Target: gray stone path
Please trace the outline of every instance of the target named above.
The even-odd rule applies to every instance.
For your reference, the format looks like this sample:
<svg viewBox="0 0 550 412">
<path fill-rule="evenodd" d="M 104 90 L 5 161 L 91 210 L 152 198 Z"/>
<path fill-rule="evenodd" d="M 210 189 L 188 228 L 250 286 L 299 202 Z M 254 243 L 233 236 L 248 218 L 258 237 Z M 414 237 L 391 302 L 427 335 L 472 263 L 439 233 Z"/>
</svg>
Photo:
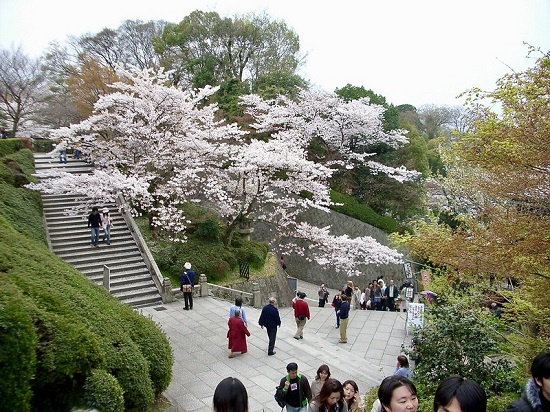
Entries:
<svg viewBox="0 0 550 412">
<path fill-rule="evenodd" d="M 292 339 L 296 328 L 292 308 L 279 308 L 282 324 L 278 332 L 274 356 L 267 356 L 267 333 L 258 326 L 260 309 L 245 307 L 251 336 L 248 340 L 248 352 L 229 360 L 226 333 L 230 302 L 210 297 L 196 299 L 193 311 L 183 311 L 183 302 L 179 301 L 159 307 L 151 307 L 139 309 L 146 316 L 150 316 L 166 333 L 171 343 L 175 359 L 172 382 L 165 393 L 174 405 L 171 411 L 212 411 L 212 399 L 215 388 L 222 379 L 229 376 L 237 377 L 244 383 L 249 393 L 249 412 L 282 410 L 273 399 L 273 394 L 280 379 L 286 372 L 286 365 L 290 362 L 297 362 L 300 371 L 312 381 L 318 367 L 325 362 L 329 366 L 333 377 L 342 381 L 352 379 L 356 381 L 362 394 L 385 377 L 393 373 L 397 357 L 401 352 L 401 345 L 410 343 L 405 331 L 405 313 L 351 310 L 346 344 L 338 344 L 339 330 L 335 328 L 335 311 L 329 304 L 324 308 L 317 307 L 316 286 L 299 281 L 297 289 L 306 291 L 312 319 L 305 325 L 303 341 Z"/>
</svg>

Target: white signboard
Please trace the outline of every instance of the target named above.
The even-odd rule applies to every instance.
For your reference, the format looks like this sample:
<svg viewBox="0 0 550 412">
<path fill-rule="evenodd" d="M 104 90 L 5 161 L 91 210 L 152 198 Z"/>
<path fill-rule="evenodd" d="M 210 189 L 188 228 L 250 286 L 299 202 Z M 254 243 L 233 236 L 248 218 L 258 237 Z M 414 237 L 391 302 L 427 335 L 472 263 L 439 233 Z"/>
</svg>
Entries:
<svg viewBox="0 0 550 412">
<path fill-rule="evenodd" d="M 406 330 L 408 334 L 410 328 L 414 327 L 423 328 L 424 307 L 424 303 L 407 303 L 407 311 Z"/>
<path fill-rule="evenodd" d="M 407 279 L 411 279 L 413 277 L 412 266 L 410 262 L 406 262 L 403 264 L 403 268 L 405 276 Z"/>
</svg>

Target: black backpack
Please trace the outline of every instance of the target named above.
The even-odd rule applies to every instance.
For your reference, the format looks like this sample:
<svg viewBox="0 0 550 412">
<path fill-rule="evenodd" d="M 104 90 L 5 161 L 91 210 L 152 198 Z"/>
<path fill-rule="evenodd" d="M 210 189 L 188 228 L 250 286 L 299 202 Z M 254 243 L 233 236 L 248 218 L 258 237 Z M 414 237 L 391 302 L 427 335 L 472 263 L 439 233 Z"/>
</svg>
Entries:
<svg viewBox="0 0 550 412">
<path fill-rule="evenodd" d="M 276 389 L 276 393 L 275 391 L 274 397 L 278 405 L 282 408 L 284 408 L 286 405 L 285 394 L 277 385 Z"/>
</svg>

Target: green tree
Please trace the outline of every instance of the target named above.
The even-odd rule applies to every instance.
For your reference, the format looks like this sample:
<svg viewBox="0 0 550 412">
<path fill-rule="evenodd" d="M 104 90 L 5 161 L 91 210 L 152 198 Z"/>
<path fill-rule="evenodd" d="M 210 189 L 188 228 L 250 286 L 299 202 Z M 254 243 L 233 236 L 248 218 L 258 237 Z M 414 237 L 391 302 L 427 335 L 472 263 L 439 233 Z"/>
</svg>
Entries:
<svg viewBox="0 0 550 412">
<path fill-rule="evenodd" d="M 383 106 L 386 110 L 384 114 L 384 129 L 387 131 L 394 130 L 399 128 L 399 110 L 391 104 L 388 104 L 384 96 L 376 94 L 370 89 L 366 89 L 362 86 L 354 86 L 348 83 L 348 84 L 340 89 L 336 88 L 335 93 L 346 101 L 348 101 L 364 97 L 368 97 L 371 103 Z"/>
<path fill-rule="evenodd" d="M 503 356 L 503 347 L 506 343 L 499 330 L 498 319 L 482 307 L 483 297 L 479 288 L 461 288 L 458 284 L 450 283 L 445 276 L 436 281 L 440 287 L 430 284 L 430 289 L 437 289 L 438 297 L 437 302 L 426 307 L 423 328 L 414 330 L 413 339 L 413 348 L 405 351 L 409 356 L 418 361 L 414 374 L 414 382 L 423 390 L 423 397 L 433 398 L 433 394 L 442 378 L 457 374 L 476 381 L 491 394 L 499 394 L 509 392 L 519 392 L 520 386 L 509 378 L 514 365 Z"/>
<path fill-rule="evenodd" d="M 505 299 L 503 321 L 509 327 L 508 336 L 517 345 L 513 355 L 522 358 L 524 366 L 539 352 L 550 347 L 550 303 L 545 293 L 550 285 L 550 265 L 548 261 L 550 246 L 550 196 L 550 149 L 550 113 L 549 109 L 550 71 L 550 54 L 531 49 L 530 53 L 540 53 L 533 67 L 523 72 L 516 72 L 499 79 L 495 91 L 485 93 L 475 89 L 470 92 L 470 104 L 476 105 L 488 98 L 492 105 L 502 107 L 502 115 L 497 115 L 489 110 L 476 109 L 477 117 L 473 128 L 453 143 L 449 154 L 445 157 L 447 177 L 441 181 L 448 200 L 447 209 L 453 211 L 457 227 L 450 227 L 442 223 L 420 223 L 407 243 L 413 254 L 472 282 L 484 279 L 493 281 L 492 292 Z M 504 290 L 499 287 L 504 283 L 514 287 Z"/>
<path fill-rule="evenodd" d="M 298 36 L 282 22 L 272 21 L 265 15 L 258 16 L 252 15 L 230 18 L 222 18 L 215 12 L 205 12 L 197 10 L 186 16 L 179 24 L 168 24 L 159 38 L 155 40 L 155 49 L 161 56 L 161 61 L 164 67 L 175 70 L 175 82 L 189 82 L 195 87 L 205 86 L 204 81 L 209 80 L 211 85 L 219 85 L 226 81 L 235 79 L 240 82 L 247 81 L 252 89 L 260 77 L 272 72 L 294 74 L 300 61 Z"/>
</svg>

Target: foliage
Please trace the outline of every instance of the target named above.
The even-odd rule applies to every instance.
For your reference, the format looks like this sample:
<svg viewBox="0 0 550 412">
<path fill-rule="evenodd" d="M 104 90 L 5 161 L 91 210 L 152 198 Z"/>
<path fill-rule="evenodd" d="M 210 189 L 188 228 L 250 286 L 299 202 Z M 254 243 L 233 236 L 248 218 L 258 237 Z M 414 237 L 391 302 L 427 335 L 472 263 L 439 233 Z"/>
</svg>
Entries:
<svg viewBox="0 0 550 412">
<path fill-rule="evenodd" d="M 84 387 L 85 391 L 84 399 L 85 405 L 99 410 L 103 412 L 124 412 L 124 401 L 123 390 L 114 376 L 103 370 L 93 370 L 87 378 Z"/>
<path fill-rule="evenodd" d="M 362 86 L 361 87 L 353 86 L 349 83 L 345 86 L 335 90 L 335 94 L 341 97 L 346 101 L 362 98 L 369 98 L 371 103 L 372 104 L 381 105 L 386 109 L 384 113 L 384 130 L 388 131 L 398 129 L 399 127 L 399 110 L 391 104 L 388 104 L 384 96 L 374 93 L 371 89 L 367 90 Z"/>
<path fill-rule="evenodd" d="M 23 227 L 36 227 L 43 233 L 39 201 L 20 203 L 27 198 L 39 200 L 38 193 L 29 193 L 28 189 L 16 188 L 4 183 L 0 187 L 2 191 L 0 213 L 0 306 L 0 357 L 3 373 L 0 377 L 0 390 L 5 403 L 10 402 L 8 410 L 22 410 L 60 411 L 84 404 L 86 378 L 98 371 L 110 374 L 121 388 L 110 392 L 112 403 L 118 404 L 117 396 L 124 393 L 125 410 L 147 411 L 158 395 L 167 388 L 171 378 L 173 355 L 165 334 L 149 319 L 145 318 L 117 300 L 73 268 L 50 253 L 43 240 L 38 241 L 29 236 L 37 236 L 32 230 L 28 235 L 16 230 L 11 222 L 3 214 L 8 210 L 8 216 Z"/>
<path fill-rule="evenodd" d="M 206 12 L 195 10 L 177 24 L 168 24 L 159 38 L 155 40 L 155 49 L 160 56 L 162 65 L 173 72 L 174 83 L 190 85 L 196 88 L 201 88 L 207 85 L 216 86 L 233 79 L 239 82 L 247 82 L 254 88 L 257 81 L 261 76 L 274 72 L 294 74 L 298 66 L 299 39 L 295 32 L 283 22 L 270 20 L 266 15 L 258 15 L 236 16 L 232 18 L 222 18 L 215 12 Z"/>
<path fill-rule="evenodd" d="M 8 139 L 0 139 L 0 157 L 2 157 L 15 153 L 20 150 L 26 147 L 26 139 L 16 138 L 10 138 Z"/>
<path fill-rule="evenodd" d="M 470 93 L 471 104 L 477 104 L 477 99 L 488 98 L 502 107 L 502 115 L 498 116 L 487 109 L 476 108 L 478 116 L 473 126 L 457 139 L 445 157 L 447 176 L 442 182 L 447 199 L 447 210 L 458 224 L 454 228 L 432 222 L 423 222 L 416 225 L 416 234 L 408 239 L 407 243 L 415 257 L 448 269 L 450 273 L 471 282 L 477 282 L 481 279 L 491 280 L 491 293 L 502 297 L 504 309 L 503 321 L 509 328 L 507 337 L 517 345 L 513 355 L 520 358 L 519 364 L 528 365 L 538 352 L 550 346 L 550 302 L 544 292 L 550 284 L 550 266 L 547 259 L 550 246 L 549 194 L 550 190 L 549 150 L 550 132 L 548 91 L 550 87 L 550 55 L 546 53 L 537 58 L 533 68 L 505 76 L 497 82 L 496 90 L 488 94 L 475 89 Z M 503 290 L 499 287 L 502 283 L 515 286 L 514 290 Z"/>
<path fill-rule="evenodd" d="M 382 230 L 387 233 L 391 233 L 400 231 L 400 227 L 396 220 L 390 217 L 379 215 L 371 208 L 368 205 L 360 203 L 354 197 L 331 190 L 331 197 L 332 201 L 335 205 L 331 207 L 331 208 L 338 212 L 357 219 L 369 224 Z"/>
<path fill-rule="evenodd" d="M 118 76 L 124 80 L 112 85 L 115 92 L 100 97 L 90 118 L 69 128 L 60 128 L 54 135 L 60 139 L 58 149 L 82 142 L 83 153 L 99 166 L 90 176 L 56 172 L 54 177 L 28 186 L 48 193 L 69 193 L 90 196 L 93 203 L 113 201 L 117 193 L 122 193 L 130 200 L 134 215 L 147 214 L 155 236 L 168 235 L 173 241 L 185 241 L 187 222 L 184 206 L 190 203 L 207 205 L 218 212 L 225 224 L 223 242 L 228 247 L 242 219 L 266 221 L 277 226 L 280 237 L 290 236 L 298 241 L 284 244 L 295 253 L 303 254 L 303 245 L 298 240 L 307 239 L 321 261 L 331 255 L 343 271 L 354 272 L 357 264 L 399 262 L 401 254 L 380 244 L 370 237 L 352 239 L 332 236 L 327 228 L 317 228 L 296 219 L 300 213 L 312 207 L 326 210 L 330 203 L 328 180 L 334 167 L 344 168 L 349 164 L 361 163 L 368 154 L 355 151 L 374 141 L 397 147 L 407 140 L 397 132 L 386 133 L 382 129 L 382 107 L 369 105 L 366 100 L 345 103 L 334 95 L 301 91 L 296 102 L 281 96 L 274 102 L 265 101 L 255 95 L 242 98 L 245 113 L 257 121 L 251 127 L 260 133 L 270 133 L 269 139 L 246 138 L 240 127 L 217 120 L 217 105 L 204 103 L 217 90 L 210 88 L 192 91 L 166 85 L 170 76 L 164 72 L 121 70 Z M 311 140 L 317 137 L 341 159 L 326 165 L 308 158 L 307 149 Z M 404 181 L 419 174 L 402 167 L 390 167 L 371 160 L 368 165 L 378 173 L 386 173 L 398 181 Z M 335 132 L 344 138 L 335 138 Z"/>
<path fill-rule="evenodd" d="M 4 216 L 11 224 L 15 229 L 28 236 L 45 244 L 46 242 L 46 234 L 42 222 L 42 203 L 39 193 L 20 187 L 25 184 L 34 179 L 31 174 L 34 170 L 34 164 L 32 152 L 27 149 L 23 149 L 0 158 L 0 216 Z M 13 147 L 13 144 L 7 144 L 8 147 Z M 13 141 L 20 139 L 10 139 Z"/>
<path fill-rule="evenodd" d="M 5 274 L 7 267 L 4 263 L 0 261 L 0 292 L 0 343 L 0 363 L 2 367 L 2 373 L 0 377 L 0 396 L 3 410 L 10 411 L 29 411 L 32 395 L 32 383 L 37 361 L 36 349 L 38 342 L 34 329 L 33 320 L 36 308 L 31 299 L 27 298 L 17 287 L 10 282 Z"/>
<path fill-rule="evenodd" d="M 414 330 L 413 347 L 405 350 L 411 359 L 417 359 L 414 376 L 414 380 L 425 397 L 432 397 L 440 381 L 445 377 L 456 374 L 476 381 L 488 392 L 489 396 L 499 396 L 503 393 L 520 393 L 522 377 L 516 376 L 513 364 L 506 355 L 512 348 L 503 334 L 504 329 L 501 321 L 488 310 L 484 293 L 486 284 L 469 285 L 460 279 L 451 277 L 446 272 L 432 273 L 433 279 L 425 288 L 437 293 L 437 298 L 433 304 L 428 304 L 425 313 L 424 328 Z"/>
</svg>

